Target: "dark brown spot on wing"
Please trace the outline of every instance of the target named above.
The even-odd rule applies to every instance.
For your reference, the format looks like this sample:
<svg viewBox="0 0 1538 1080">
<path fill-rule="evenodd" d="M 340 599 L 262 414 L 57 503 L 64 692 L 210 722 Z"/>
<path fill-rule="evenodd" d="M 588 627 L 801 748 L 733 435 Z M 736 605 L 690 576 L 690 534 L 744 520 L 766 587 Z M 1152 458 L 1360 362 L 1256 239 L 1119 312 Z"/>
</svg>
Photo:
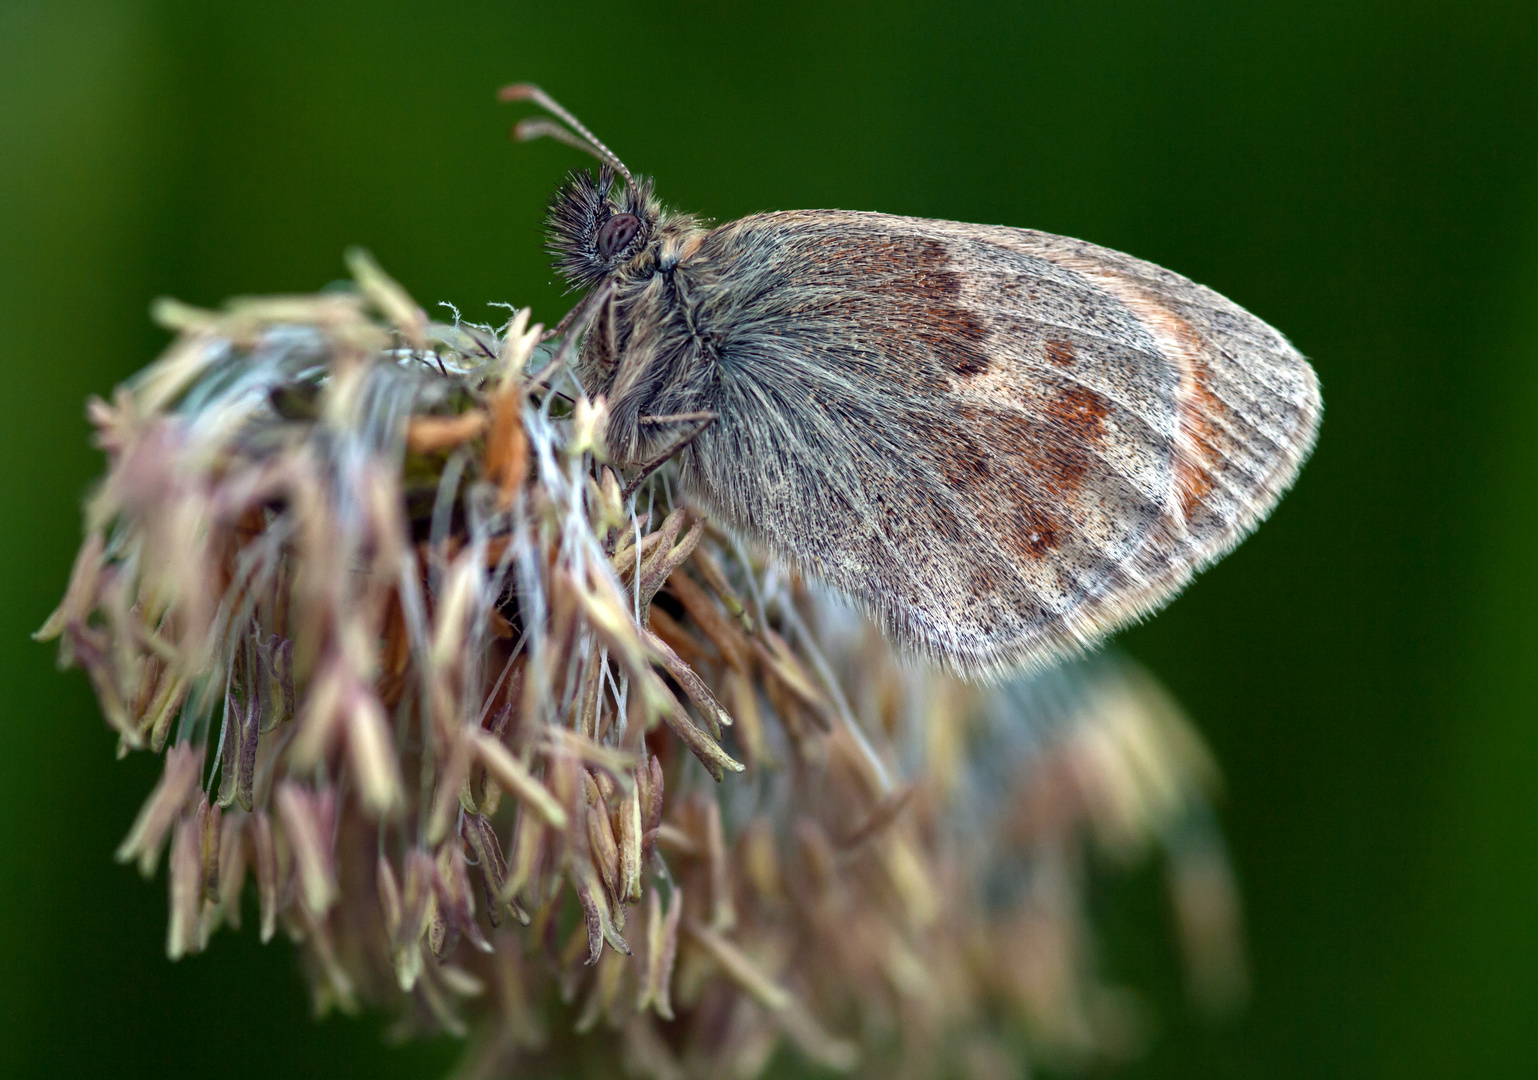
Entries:
<svg viewBox="0 0 1538 1080">
<path fill-rule="evenodd" d="M 1097 392 L 1076 384 L 1065 384 L 1043 400 L 1032 401 L 1036 411 L 1007 411 L 967 402 L 955 407 L 960 429 L 974 437 L 986 450 L 981 466 L 986 469 L 989 457 L 1001 467 L 1008 463 L 1038 494 L 1056 500 L 1070 500 L 1081 488 L 1106 438 L 1105 421 L 1111 407 L 1109 401 Z M 957 435 L 950 438 L 955 469 L 966 463 L 975 475 L 981 470 L 972 464 L 973 452 L 958 447 Z"/>
<path fill-rule="evenodd" d="M 1031 559 L 1041 559 L 1060 546 L 1059 523 L 1037 506 L 1020 506 L 1018 513 L 1015 533 L 1004 536 L 1005 548 L 1013 554 Z"/>
<path fill-rule="evenodd" d="M 1097 447 L 1104 438 L 1104 421 L 1111 406 L 1105 397 L 1083 385 L 1071 384 L 1063 388 L 1047 402 L 1047 414 L 1063 437 Z"/>
<path fill-rule="evenodd" d="M 947 245 L 941 240 L 900 234 L 862 233 L 851 235 L 837 232 L 816 237 L 807 244 L 807 262 L 798 277 L 848 290 L 832 305 L 837 314 L 884 337 L 886 348 L 899 355 L 917 351 L 912 360 L 924 362 L 948 375 L 968 378 L 988 372 L 991 363 L 986 344 L 988 333 L 983 317 L 962 302 L 962 277 L 950 263 Z"/>
<path fill-rule="evenodd" d="M 1109 408 L 1106 398 L 1085 387 L 1070 384 L 1046 401 L 1046 423 L 1038 424 L 1037 445 L 1028 458 L 1044 489 L 1056 498 L 1069 499 L 1082 488 L 1085 475 L 1093 465 L 1097 451 L 1104 439 L 1104 420 Z"/>
<path fill-rule="evenodd" d="M 951 267 L 945 243 L 937 240 L 925 239 L 917 242 L 910 268 L 911 288 L 897 290 L 917 298 L 922 307 L 923 324 L 916 338 L 935 354 L 952 373 L 965 377 L 986 373 L 990 366 L 990 360 L 985 349 L 987 330 L 981 318 L 972 310 L 961 303 L 961 276 Z"/>
<path fill-rule="evenodd" d="M 1060 367 L 1067 367 L 1072 365 L 1076 357 L 1074 346 L 1068 341 L 1055 339 L 1045 342 L 1045 354 L 1048 360 L 1053 364 Z"/>
<path fill-rule="evenodd" d="M 973 428 L 949 431 L 932 430 L 928 433 L 932 448 L 931 453 L 950 486 L 964 495 L 971 486 L 987 482 L 993 473 L 990 463 L 991 451 Z"/>
<path fill-rule="evenodd" d="M 1019 413 L 964 402 L 956 407 L 956 426 L 951 432 L 933 432 L 935 462 L 966 512 L 1016 560 L 1042 559 L 1062 544 L 1068 534 L 1067 499 L 1079 487 L 1090 465 L 1089 453 L 1054 434 L 1053 424 Z"/>
</svg>

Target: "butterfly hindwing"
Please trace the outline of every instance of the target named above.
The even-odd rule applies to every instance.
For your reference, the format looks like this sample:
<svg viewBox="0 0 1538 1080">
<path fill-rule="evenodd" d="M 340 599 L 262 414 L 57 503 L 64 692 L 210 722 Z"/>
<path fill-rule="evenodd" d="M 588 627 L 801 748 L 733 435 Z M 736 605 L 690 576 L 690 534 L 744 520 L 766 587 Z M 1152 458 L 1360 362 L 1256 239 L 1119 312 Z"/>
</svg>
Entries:
<svg viewBox="0 0 1538 1080">
<path fill-rule="evenodd" d="M 634 386 L 672 387 L 675 399 L 648 405 L 657 412 L 709 407 L 720 417 L 684 455 L 685 482 L 717 513 L 789 560 L 859 599 L 908 645 L 973 672 L 1000 671 L 1082 646 L 1164 603 L 1194 572 L 1240 540 L 1272 507 L 1310 450 L 1321 407 L 1312 370 L 1280 334 L 1227 300 L 1166 270 L 1093 245 L 1037 232 L 840 211 L 791 211 L 748 217 L 705 233 L 638 302 L 681 312 L 683 321 L 651 317 L 628 332 L 627 347 L 637 357 L 666 357 L 666 373 L 632 365 Z"/>
</svg>

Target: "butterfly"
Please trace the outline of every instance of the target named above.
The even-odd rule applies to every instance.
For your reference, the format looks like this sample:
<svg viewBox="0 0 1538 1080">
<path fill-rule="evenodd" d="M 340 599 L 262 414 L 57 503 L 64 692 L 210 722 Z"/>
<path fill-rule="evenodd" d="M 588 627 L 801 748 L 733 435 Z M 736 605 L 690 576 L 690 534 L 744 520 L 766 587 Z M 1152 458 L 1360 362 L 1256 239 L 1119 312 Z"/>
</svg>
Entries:
<svg viewBox="0 0 1538 1080">
<path fill-rule="evenodd" d="M 1265 518 L 1294 480 L 1315 442 L 1323 406 L 1315 371 L 1282 334 L 1214 291 L 1145 261 L 1091 243 L 1027 229 L 838 210 L 767 211 L 713 227 L 664 205 L 602 142 L 538 87 L 505 88 L 503 100 L 533 100 L 554 117 L 525 120 L 514 131 L 522 139 L 551 134 L 598 157 L 599 171 L 574 173 L 551 201 L 548 241 L 559 273 L 575 288 L 592 290 L 576 372 L 585 392 L 608 403 L 607 446 L 617 466 L 634 469 L 666 453 L 679 425 L 701 420 L 676 456 L 681 484 L 714 517 L 795 567 L 852 597 L 902 646 L 970 677 L 992 677 L 1078 652 L 1167 603 L 1197 572 L 1225 554 Z"/>
</svg>

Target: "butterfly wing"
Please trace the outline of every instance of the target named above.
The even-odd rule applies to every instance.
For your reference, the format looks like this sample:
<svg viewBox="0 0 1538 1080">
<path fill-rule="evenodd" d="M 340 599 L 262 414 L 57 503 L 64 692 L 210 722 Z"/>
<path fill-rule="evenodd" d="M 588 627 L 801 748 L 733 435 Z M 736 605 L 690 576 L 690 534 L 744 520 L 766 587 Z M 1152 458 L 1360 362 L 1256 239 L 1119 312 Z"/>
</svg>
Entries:
<svg viewBox="0 0 1538 1080">
<path fill-rule="evenodd" d="M 1240 541 L 1273 508 L 1311 449 L 1322 410 L 1317 381 L 1309 365 L 1280 333 L 1212 291 L 1146 262 L 1087 243 L 1033 231 L 838 211 L 797 211 L 749 217 L 711 231 L 680 265 L 677 286 L 709 375 L 705 403 L 721 415 L 684 459 L 685 481 L 715 512 L 804 569 L 859 599 L 902 643 L 971 674 L 996 673 L 1081 648 L 1164 604 L 1197 571 Z"/>
</svg>

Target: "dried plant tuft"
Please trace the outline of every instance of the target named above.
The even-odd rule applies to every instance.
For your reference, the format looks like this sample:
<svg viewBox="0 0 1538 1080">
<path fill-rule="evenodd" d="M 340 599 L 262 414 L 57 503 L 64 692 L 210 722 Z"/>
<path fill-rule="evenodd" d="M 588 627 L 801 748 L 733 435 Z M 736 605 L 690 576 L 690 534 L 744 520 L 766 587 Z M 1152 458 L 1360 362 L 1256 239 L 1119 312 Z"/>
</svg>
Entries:
<svg viewBox="0 0 1538 1080">
<path fill-rule="evenodd" d="M 1101 658 L 986 693 L 901 663 L 859 617 L 744 549 L 681 497 L 664 468 L 628 497 L 600 442 L 605 403 L 584 398 L 565 366 L 571 333 L 553 351 L 523 309 L 501 327 L 435 322 L 366 256 L 353 255 L 351 290 L 238 301 L 215 313 L 163 301 L 156 315 L 179 336 L 158 361 L 89 412 L 110 468 L 86 507 L 84 541 L 63 602 L 39 634 L 88 675 L 120 750 L 164 754 L 164 772 L 116 854 L 151 876 L 169 850 L 168 956 L 200 953 L 218 928 L 254 916 L 264 942 L 281 929 L 302 951 L 317 1011 L 371 1007 L 395 1014 L 401 1033 L 447 1031 L 467 1038 L 462 1076 L 502 1076 L 513 1064 L 604 1076 L 756 1077 L 783 1046 L 821 1068 L 875 1075 L 1019 1076 L 1023 1053 L 1068 1066 L 1117 1059 L 1135 1050 L 1141 1025 L 1133 997 L 1097 978 L 1084 896 L 1094 873 L 1163 849 L 1193 995 L 1215 1008 L 1244 994 L 1234 887 L 1205 806 L 1216 771 L 1168 696 L 1129 662 Z"/>
</svg>

